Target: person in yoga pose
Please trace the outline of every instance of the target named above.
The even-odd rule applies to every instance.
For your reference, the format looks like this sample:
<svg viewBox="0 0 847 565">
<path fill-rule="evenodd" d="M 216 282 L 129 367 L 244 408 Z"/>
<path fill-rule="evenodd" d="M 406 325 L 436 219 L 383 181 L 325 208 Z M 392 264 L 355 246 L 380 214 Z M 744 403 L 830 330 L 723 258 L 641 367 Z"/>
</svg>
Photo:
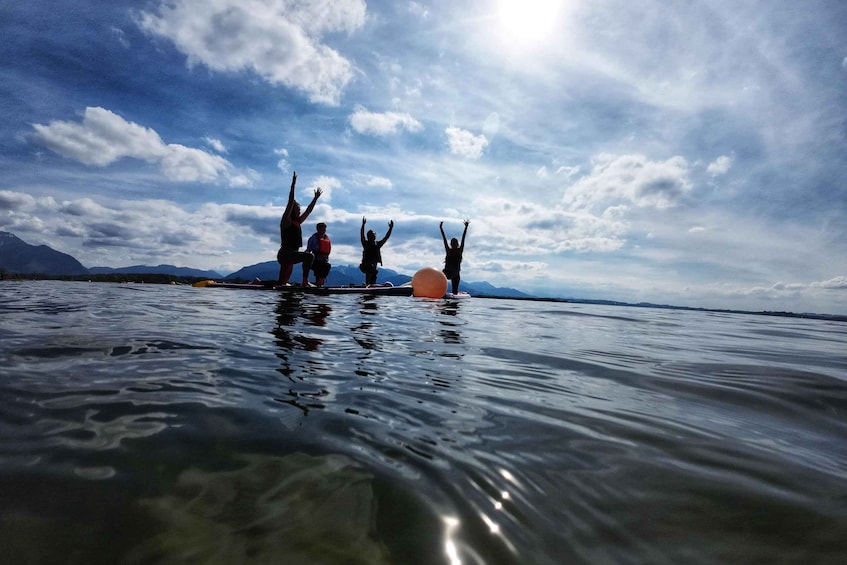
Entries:
<svg viewBox="0 0 847 565">
<path fill-rule="evenodd" d="M 306 251 L 299 251 L 303 244 L 301 225 L 309 216 L 322 192 L 320 187 L 315 188 L 313 200 L 301 214 L 301 207 L 294 197 L 297 176 L 295 171 L 293 175 L 287 205 L 280 221 L 280 229 L 281 245 L 277 255 L 277 259 L 280 265 L 278 280 L 278 285 L 288 285 L 294 264 L 302 263 L 303 271 L 302 286 L 311 286 L 308 280 L 309 273 L 315 256 Z"/>
</svg>

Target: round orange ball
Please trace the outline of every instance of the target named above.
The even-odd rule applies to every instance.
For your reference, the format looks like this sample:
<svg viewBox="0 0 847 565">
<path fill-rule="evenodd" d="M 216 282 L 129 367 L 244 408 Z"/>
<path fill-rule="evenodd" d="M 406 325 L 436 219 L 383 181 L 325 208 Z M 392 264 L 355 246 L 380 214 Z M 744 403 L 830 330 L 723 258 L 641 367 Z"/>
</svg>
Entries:
<svg viewBox="0 0 847 565">
<path fill-rule="evenodd" d="M 418 297 L 437 298 L 441 298 L 446 294 L 448 282 L 442 271 L 432 267 L 426 267 L 417 271 L 412 278 L 413 296 Z"/>
</svg>

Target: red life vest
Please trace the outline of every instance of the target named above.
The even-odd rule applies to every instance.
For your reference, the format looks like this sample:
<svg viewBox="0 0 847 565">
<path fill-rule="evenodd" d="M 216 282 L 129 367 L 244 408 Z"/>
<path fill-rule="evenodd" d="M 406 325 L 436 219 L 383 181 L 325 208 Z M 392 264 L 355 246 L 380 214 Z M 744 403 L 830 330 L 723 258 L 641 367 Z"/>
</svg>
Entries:
<svg viewBox="0 0 847 565">
<path fill-rule="evenodd" d="M 323 261 L 327 261 L 331 251 L 331 242 L 328 236 L 324 235 L 324 236 L 318 238 L 318 249 L 315 253 L 315 257 Z"/>
</svg>

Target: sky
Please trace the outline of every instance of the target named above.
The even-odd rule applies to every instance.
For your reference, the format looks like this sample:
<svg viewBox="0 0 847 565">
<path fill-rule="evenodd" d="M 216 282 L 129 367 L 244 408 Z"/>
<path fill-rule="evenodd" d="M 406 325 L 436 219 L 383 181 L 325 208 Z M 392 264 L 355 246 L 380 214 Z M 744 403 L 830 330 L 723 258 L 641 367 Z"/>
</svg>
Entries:
<svg viewBox="0 0 847 565">
<path fill-rule="evenodd" d="M 72 255 L 87 267 L 171 264 L 229 273 L 247 265 L 276 260 L 280 221 L 294 170 L 297 200 L 307 205 L 318 186 L 324 191 L 304 227 L 304 240 L 319 221 L 327 222 L 335 264 L 359 264 L 361 218 L 382 238 L 391 219 L 396 229 L 383 250 L 384 267 L 411 275 L 423 267 L 444 265 L 439 222 L 449 238 L 461 236 L 462 220 L 470 220 L 461 278 L 515 288 L 534 295 L 656 303 L 698 307 L 847 314 L 847 4 L 842 0 L 684 0 L 469 0 L 463 1 L 261 0 L 27 1 L 0 5 L 0 230 Z"/>
</svg>

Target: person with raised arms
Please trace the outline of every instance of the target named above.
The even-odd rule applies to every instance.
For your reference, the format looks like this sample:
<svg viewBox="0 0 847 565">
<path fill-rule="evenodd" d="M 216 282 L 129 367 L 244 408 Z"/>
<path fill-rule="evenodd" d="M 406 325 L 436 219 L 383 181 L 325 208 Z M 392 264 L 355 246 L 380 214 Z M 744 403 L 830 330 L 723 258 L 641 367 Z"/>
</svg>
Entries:
<svg viewBox="0 0 847 565">
<path fill-rule="evenodd" d="M 388 224 L 389 228 L 383 239 L 376 241 L 376 233 L 372 230 L 368 230 L 366 238 L 365 231 L 366 219 L 364 216 L 360 230 L 360 237 L 363 248 L 362 260 L 359 267 L 361 271 L 365 274 L 365 285 L 367 286 L 376 284 L 378 270 L 376 264 L 382 264 L 381 249 L 383 245 L 387 242 L 392 232 L 394 223 L 391 219 Z"/>
<path fill-rule="evenodd" d="M 280 265 L 278 285 L 288 285 L 294 264 L 301 263 L 303 269 L 302 286 L 312 286 L 309 282 L 308 277 L 315 256 L 306 251 L 299 251 L 303 244 L 301 225 L 309 216 L 322 192 L 320 186 L 315 189 L 313 199 L 302 214 L 300 205 L 294 198 L 297 177 L 296 170 L 293 174 L 287 205 L 280 221 L 280 231 L 281 245 L 277 255 L 277 259 Z"/>
<path fill-rule="evenodd" d="M 462 235 L 461 244 L 456 237 L 452 238 L 449 245 L 443 228 L 443 220 L 439 226 L 442 237 L 446 255 L 445 258 L 445 265 L 443 272 L 452 285 L 452 294 L 456 295 L 459 291 L 460 277 L 460 271 L 466 235 L 468 230 L 469 220 L 464 220 L 464 230 Z"/>
</svg>

